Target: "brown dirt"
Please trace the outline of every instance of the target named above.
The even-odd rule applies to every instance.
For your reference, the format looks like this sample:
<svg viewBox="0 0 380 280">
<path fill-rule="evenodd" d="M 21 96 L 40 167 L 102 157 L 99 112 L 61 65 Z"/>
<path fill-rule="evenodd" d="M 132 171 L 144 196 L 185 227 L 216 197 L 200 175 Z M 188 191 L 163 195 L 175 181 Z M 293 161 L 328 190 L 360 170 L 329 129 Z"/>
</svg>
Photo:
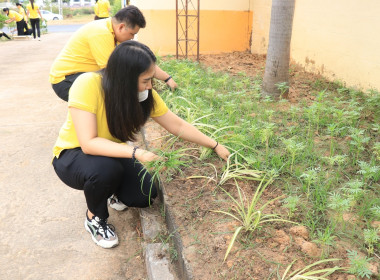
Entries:
<svg viewBox="0 0 380 280">
<path fill-rule="evenodd" d="M 223 279 L 279 279 L 288 265 L 295 261 L 292 270 L 301 268 L 321 259 L 322 255 L 329 253 L 329 258 L 342 258 L 342 261 L 319 267 L 348 266 L 347 249 L 359 249 L 350 244 L 328 248 L 322 247 L 311 240 L 309 232 L 307 228 L 288 223 L 274 223 L 250 234 L 242 233 L 236 241 L 226 261 L 222 261 L 237 224 L 233 219 L 213 211 L 231 209 L 232 205 L 229 199 L 221 190 L 217 188 L 212 178 L 216 173 L 211 167 L 196 163 L 164 184 L 168 197 L 168 201 L 174 212 L 185 249 L 185 256 L 191 267 L 196 280 Z M 204 66 L 209 67 L 216 71 L 221 71 L 236 75 L 243 72 L 250 76 L 262 76 L 265 65 L 265 57 L 251 54 L 247 52 L 237 52 L 228 54 L 212 55 L 201 55 L 200 61 Z M 291 64 L 291 86 L 289 98 L 290 103 L 312 100 L 316 91 L 333 86 L 326 81 L 320 76 L 304 72 L 301 67 Z M 274 184 L 263 193 L 261 203 L 282 195 L 282 191 Z M 275 213 L 287 218 L 287 213 L 279 200 L 270 204 L 266 209 L 267 213 Z M 245 182 L 239 184 L 247 198 L 252 197 L 258 183 Z M 238 194 L 234 186 L 227 183 L 222 187 L 236 198 Z M 353 279 L 350 275 L 343 273 L 336 273 L 328 279 Z M 157 125 L 149 123 L 148 135 L 150 142 L 158 136 L 149 136 L 149 132 L 160 130 Z M 202 174 L 211 177 L 208 179 L 191 179 L 187 177 Z M 224 164 L 216 159 L 211 163 L 217 166 L 219 174 Z M 374 271 L 378 269 L 380 263 L 371 263 L 375 266 Z"/>
</svg>

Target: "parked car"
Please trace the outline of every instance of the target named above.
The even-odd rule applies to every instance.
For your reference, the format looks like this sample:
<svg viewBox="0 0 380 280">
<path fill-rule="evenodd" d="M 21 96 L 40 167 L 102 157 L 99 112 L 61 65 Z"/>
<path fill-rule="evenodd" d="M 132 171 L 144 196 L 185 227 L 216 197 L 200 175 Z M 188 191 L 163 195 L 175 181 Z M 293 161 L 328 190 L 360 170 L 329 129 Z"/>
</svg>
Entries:
<svg viewBox="0 0 380 280">
<path fill-rule="evenodd" d="M 58 14 L 56 14 L 46 10 L 40 10 L 41 13 L 43 18 L 46 20 L 63 20 L 63 16 Z"/>
</svg>

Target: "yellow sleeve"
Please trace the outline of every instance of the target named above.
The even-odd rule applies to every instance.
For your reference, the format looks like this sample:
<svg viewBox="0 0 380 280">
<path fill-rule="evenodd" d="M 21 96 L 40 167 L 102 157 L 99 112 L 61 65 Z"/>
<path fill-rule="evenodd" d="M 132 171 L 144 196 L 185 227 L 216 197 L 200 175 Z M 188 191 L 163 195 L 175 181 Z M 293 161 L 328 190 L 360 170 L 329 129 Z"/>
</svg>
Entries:
<svg viewBox="0 0 380 280">
<path fill-rule="evenodd" d="M 155 90 L 152 90 L 153 97 L 155 102 L 154 110 L 152 110 L 150 117 L 158 117 L 163 115 L 168 112 L 169 109 L 163 100 L 158 94 Z"/>
<path fill-rule="evenodd" d="M 77 78 L 70 89 L 69 94 L 68 106 L 72 107 L 95 114 L 96 114 L 98 107 L 98 102 L 97 98 L 99 95 L 98 93 L 101 89 L 101 82 L 100 75 L 92 72 L 88 72 L 81 75 Z"/>
<path fill-rule="evenodd" d="M 109 34 L 100 36 L 97 34 L 91 35 L 88 39 L 89 47 L 93 57 L 100 68 L 100 69 L 104 68 L 107 64 L 109 58 L 115 47 L 115 40 L 112 34 L 111 33 Z"/>
</svg>

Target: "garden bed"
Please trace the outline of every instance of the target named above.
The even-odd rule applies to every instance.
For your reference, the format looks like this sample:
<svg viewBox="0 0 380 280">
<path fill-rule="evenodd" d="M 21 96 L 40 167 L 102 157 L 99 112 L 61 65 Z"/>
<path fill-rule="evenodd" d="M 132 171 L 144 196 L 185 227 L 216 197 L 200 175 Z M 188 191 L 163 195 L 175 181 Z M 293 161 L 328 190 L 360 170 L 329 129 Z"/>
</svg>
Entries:
<svg viewBox="0 0 380 280">
<path fill-rule="evenodd" d="M 339 260 L 322 263 L 310 269 L 332 268 L 336 266 L 341 268 L 326 279 L 353 279 L 359 275 L 375 279 L 379 269 L 379 245 L 378 239 L 380 201 L 379 196 L 379 144 L 380 98 L 377 92 L 362 93 L 338 83 L 332 83 L 319 76 L 304 72 L 299 66 L 290 65 L 291 83 L 288 100 L 277 101 L 260 97 L 260 84 L 265 65 L 265 57 L 252 55 L 246 51 L 229 54 L 200 56 L 201 65 L 191 62 L 177 63 L 169 59 L 162 61 L 162 68 L 170 72 L 180 86 L 180 90 L 172 93 L 158 86 L 171 110 L 229 147 L 234 154 L 228 164 L 240 164 L 251 171 L 275 177 L 257 202 L 257 208 L 269 203 L 263 210 L 263 214 L 276 214 L 280 218 L 294 223 L 281 221 L 265 223 L 251 231 L 240 231 L 226 259 L 226 251 L 240 224 L 228 214 L 235 215 L 233 199 L 239 200 L 238 187 L 242 197 L 250 202 L 261 181 L 239 178 L 226 180 L 221 184 L 221 175 L 226 169 L 226 164 L 208 151 L 177 140 L 170 146 L 166 133 L 150 122 L 147 130 L 150 141 L 156 147 L 170 148 L 169 154 L 187 147 L 196 148 L 185 152 L 182 160 L 186 163 L 181 172 L 171 172 L 170 168 L 162 174 L 167 196 L 167 203 L 173 212 L 184 247 L 184 255 L 192 270 L 194 279 L 291 279 L 282 276 L 287 268 L 292 264 L 288 274 L 319 261 L 333 258 Z M 372 232 L 372 242 L 368 237 Z"/>
</svg>

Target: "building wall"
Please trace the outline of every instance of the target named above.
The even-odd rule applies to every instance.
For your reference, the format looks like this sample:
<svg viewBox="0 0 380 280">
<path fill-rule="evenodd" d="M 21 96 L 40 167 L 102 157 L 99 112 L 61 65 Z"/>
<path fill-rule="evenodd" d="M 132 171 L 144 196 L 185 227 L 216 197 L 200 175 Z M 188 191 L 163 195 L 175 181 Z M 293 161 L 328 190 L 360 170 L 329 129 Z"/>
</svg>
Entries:
<svg viewBox="0 0 380 280">
<path fill-rule="evenodd" d="M 252 20 L 253 16 L 252 9 L 252 4 L 253 0 L 236 0 L 232 1 L 222 0 L 218 1 L 216 6 L 215 1 L 209 0 L 200 0 L 200 53 L 206 54 L 250 50 L 250 45 Z M 138 36 L 138 40 L 150 46 L 152 50 L 161 55 L 172 54 L 176 54 L 176 2 L 173 0 L 164 0 L 160 1 L 154 0 L 135 0 L 131 2 L 142 10 L 147 22 L 146 28 L 140 30 Z M 196 34 L 196 23 L 194 23 L 193 28 L 189 34 L 189 38 L 196 38 L 191 34 Z M 192 0 L 193 3 L 197 4 L 197 0 Z"/>
<path fill-rule="evenodd" d="M 353 0 L 321 0 L 317 1 L 309 0 L 296 1 L 291 47 L 291 59 L 302 65 L 309 71 L 322 74 L 330 79 L 344 81 L 347 85 L 363 89 L 375 88 L 380 89 L 380 36 L 378 36 L 380 28 L 380 0 L 365 0 L 361 1 Z M 254 14 L 252 28 L 252 45 L 250 50 L 254 53 L 263 54 L 267 52 L 270 21 L 271 0 L 254 0 L 252 7 Z"/>
</svg>

